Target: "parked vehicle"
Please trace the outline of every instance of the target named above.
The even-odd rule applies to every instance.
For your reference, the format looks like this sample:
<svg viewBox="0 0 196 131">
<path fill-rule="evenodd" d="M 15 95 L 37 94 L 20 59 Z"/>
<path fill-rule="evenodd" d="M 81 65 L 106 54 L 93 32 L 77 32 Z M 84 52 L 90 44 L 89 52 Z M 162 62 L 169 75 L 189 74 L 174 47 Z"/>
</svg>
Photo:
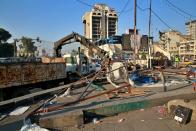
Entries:
<svg viewBox="0 0 196 131">
<path fill-rule="evenodd" d="M 65 81 L 67 77 L 66 71 L 66 67 L 65 62 L 63 58 L 44 58 L 43 57 L 42 62 L 28 61 L 19 62 L 11 60 L 10 58 L 4 58 L 0 60 L 1 61 L 0 66 L 0 101 L 7 99 L 10 99 L 7 97 L 20 96 L 25 94 L 28 92 L 28 88 L 32 87 L 36 87 L 38 85 L 46 85 L 50 84 L 51 87 L 53 83 L 55 87 L 56 86 L 60 83 Z"/>
<path fill-rule="evenodd" d="M 80 58 L 79 59 L 79 55 L 67 54 L 63 56 L 66 62 L 66 71 L 68 75 L 74 74 L 78 74 L 78 73 L 82 75 L 86 75 L 88 74 L 96 71 L 96 67 L 95 64 L 91 63 L 90 64 L 87 58 L 84 54 L 80 54 Z"/>
</svg>

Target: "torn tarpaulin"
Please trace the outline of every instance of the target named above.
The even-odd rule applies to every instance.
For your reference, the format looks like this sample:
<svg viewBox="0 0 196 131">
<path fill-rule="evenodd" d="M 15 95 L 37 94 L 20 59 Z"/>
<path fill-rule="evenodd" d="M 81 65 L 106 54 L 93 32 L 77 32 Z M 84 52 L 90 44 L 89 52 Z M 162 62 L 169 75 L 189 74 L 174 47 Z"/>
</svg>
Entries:
<svg viewBox="0 0 196 131">
<path fill-rule="evenodd" d="M 137 85 L 149 84 L 153 84 L 157 82 L 158 81 L 151 76 L 144 75 L 140 75 L 139 72 L 139 71 L 135 71 L 130 75 L 130 79 Z"/>
</svg>

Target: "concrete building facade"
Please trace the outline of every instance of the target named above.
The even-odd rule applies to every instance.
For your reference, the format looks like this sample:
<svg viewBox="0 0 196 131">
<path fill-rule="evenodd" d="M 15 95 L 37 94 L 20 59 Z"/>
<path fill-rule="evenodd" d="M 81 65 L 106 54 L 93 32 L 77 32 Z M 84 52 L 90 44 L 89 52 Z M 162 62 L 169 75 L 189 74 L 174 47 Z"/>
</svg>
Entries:
<svg viewBox="0 0 196 131">
<path fill-rule="evenodd" d="M 180 43 L 179 50 L 179 54 L 183 61 L 184 60 L 192 60 L 196 59 L 196 40 L 188 40 L 184 41 L 181 41 Z"/>
<path fill-rule="evenodd" d="M 192 20 L 194 21 L 190 21 L 186 23 L 185 22 L 187 34 L 186 36 L 188 37 L 186 39 L 181 41 L 180 44 L 179 49 L 179 53 L 180 57 L 184 60 L 192 60 L 196 59 L 196 20 Z"/>
<path fill-rule="evenodd" d="M 187 35 L 190 35 L 192 40 L 195 40 L 196 38 L 196 20 L 195 20 L 185 23 L 186 27 Z"/>
<path fill-rule="evenodd" d="M 158 44 L 160 48 L 167 52 L 169 52 L 171 57 L 175 57 L 175 55 L 179 55 L 182 61 L 185 60 L 192 60 L 196 59 L 196 39 L 193 39 L 192 35 L 189 34 L 185 35 L 184 35 L 177 31 L 168 31 L 166 32 L 162 32 L 160 36 L 160 40 Z"/>
<path fill-rule="evenodd" d="M 93 9 L 89 12 L 86 12 L 82 18 L 84 26 L 84 36 L 92 40 L 92 41 L 96 41 L 100 39 L 104 39 L 110 37 L 108 36 L 113 36 L 117 34 L 118 29 L 118 18 L 117 14 L 113 8 L 111 8 L 104 4 L 95 4 Z"/>
<path fill-rule="evenodd" d="M 169 52 L 171 56 L 179 55 L 179 52 L 180 42 L 185 41 L 188 39 L 186 35 L 182 35 L 180 32 L 173 30 L 169 30 L 171 31 L 161 32 L 160 33 L 160 37 L 159 46 L 164 50 L 167 52 Z"/>
</svg>

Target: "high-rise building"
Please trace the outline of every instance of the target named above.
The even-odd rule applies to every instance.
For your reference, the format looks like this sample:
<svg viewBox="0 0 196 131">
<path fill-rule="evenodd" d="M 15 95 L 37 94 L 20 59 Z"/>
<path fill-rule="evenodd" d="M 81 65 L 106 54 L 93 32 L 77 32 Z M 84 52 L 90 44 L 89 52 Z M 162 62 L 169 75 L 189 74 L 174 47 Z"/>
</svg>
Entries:
<svg viewBox="0 0 196 131">
<path fill-rule="evenodd" d="M 191 36 L 191 39 L 195 40 L 196 38 L 196 20 L 195 20 L 185 23 L 187 32 L 188 33 L 186 34 Z"/>
<path fill-rule="evenodd" d="M 114 9 L 107 6 L 108 5 L 102 4 L 95 4 L 93 9 L 89 12 L 86 12 L 82 19 L 83 19 L 84 27 L 84 36 L 92 40 L 92 41 L 96 41 L 100 39 L 104 39 L 110 37 L 108 36 L 113 36 L 117 34 L 118 22 L 118 17 Z"/>
</svg>

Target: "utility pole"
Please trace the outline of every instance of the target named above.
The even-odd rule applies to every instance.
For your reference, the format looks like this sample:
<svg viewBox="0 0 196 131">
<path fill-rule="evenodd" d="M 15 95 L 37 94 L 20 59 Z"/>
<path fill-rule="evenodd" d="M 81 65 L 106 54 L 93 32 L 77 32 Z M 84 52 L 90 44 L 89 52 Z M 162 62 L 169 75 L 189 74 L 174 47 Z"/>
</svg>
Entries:
<svg viewBox="0 0 196 131">
<path fill-rule="evenodd" d="M 137 9 L 136 11 L 137 7 L 136 8 L 137 4 L 137 0 L 134 0 L 134 35 L 136 35 L 136 15 L 137 11 L 136 13 Z"/>
<path fill-rule="evenodd" d="M 136 32 L 137 34 L 136 24 L 137 20 L 136 22 L 137 15 L 136 17 L 137 11 L 136 13 L 137 9 L 136 11 L 137 7 L 137 0 L 134 0 L 134 64 L 136 64 L 136 51 L 137 49 L 136 45 L 137 47 L 136 42 Z"/>
<path fill-rule="evenodd" d="M 148 50 L 149 56 L 149 66 L 147 67 L 151 68 L 152 66 L 151 53 L 151 47 L 152 43 L 151 36 L 151 10 L 152 12 L 151 8 L 152 4 L 152 0 L 150 0 L 150 4 L 149 13 L 149 24 L 148 28 L 149 26 L 148 32 L 149 30 L 148 35 L 148 44 L 149 52 Z"/>
</svg>

